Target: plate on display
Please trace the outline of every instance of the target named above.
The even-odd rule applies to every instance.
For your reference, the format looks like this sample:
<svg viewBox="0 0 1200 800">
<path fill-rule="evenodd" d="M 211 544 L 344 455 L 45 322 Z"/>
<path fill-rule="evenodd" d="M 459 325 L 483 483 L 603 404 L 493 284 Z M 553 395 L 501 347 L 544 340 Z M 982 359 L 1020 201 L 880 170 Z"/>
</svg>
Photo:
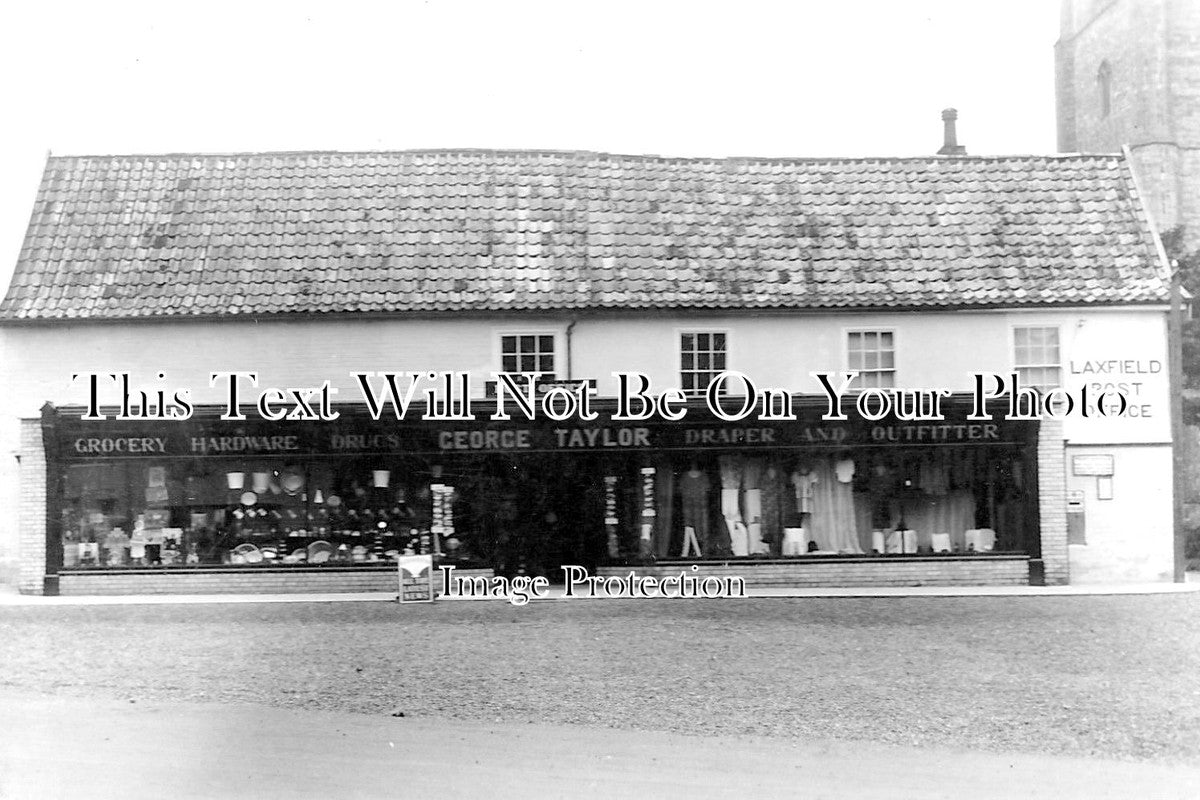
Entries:
<svg viewBox="0 0 1200 800">
<path fill-rule="evenodd" d="M 241 494 L 240 501 L 244 506 L 251 506 L 256 503 L 258 498 L 256 493 L 252 491 L 246 491 Z"/>
<path fill-rule="evenodd" d="M 342 501 L 340 497 L 336 495 L 330 494 L 325 499 L 325 504 L 330 507 L 337 507 L 341 505 Z"/>
</svg>

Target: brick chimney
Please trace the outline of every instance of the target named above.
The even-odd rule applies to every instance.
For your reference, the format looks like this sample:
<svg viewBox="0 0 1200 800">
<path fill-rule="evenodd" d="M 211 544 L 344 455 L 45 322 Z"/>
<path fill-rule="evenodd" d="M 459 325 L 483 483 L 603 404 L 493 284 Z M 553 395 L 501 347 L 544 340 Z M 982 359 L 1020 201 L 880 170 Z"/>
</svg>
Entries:
<svg viewBox="0 0 1200 800">
<path fill-rule="evenodd" d="M 944 144 L 936 153 L 940 155 L 966 155 L 966 148 L 958 144 L 956 130 L 957 110 L 953 108 L 947 108 L 942 111 L 942 117 L 944 124 Z"/>
</svg>

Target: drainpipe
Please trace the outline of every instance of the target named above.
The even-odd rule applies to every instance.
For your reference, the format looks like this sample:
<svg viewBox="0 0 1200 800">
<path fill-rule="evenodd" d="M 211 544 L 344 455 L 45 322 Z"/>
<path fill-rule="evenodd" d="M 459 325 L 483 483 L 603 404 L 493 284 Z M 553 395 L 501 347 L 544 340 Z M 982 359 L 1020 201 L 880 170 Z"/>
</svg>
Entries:
<svg viewBox="0 0 1200 800">
<path fill-rule="evenodd" d="M 1184 475 L 1185 469 L 1183 439 L 1185 431 L 1182 418 L 1182 399 L 1183 381 L 1182 358 L 1182 326 L 1183 318 L 1181 277 L 1177 262 L 1171 261 L 1170 308 L 1168 322 L 1168 343 L 1171 435 L 1172 441 L 1173 551 L 1174 561 L 1173 580 L 1177 583 L 1186 582 L 1185 535 L 1184 529 L 1183 500 L 1185 486 Z"/>
<path fill-rule="evenodd" d="M 569 381 L 573 379 L 572 366 L 572 334 L 577 322 L 577 318 L 572 317 L 565 329 L 566 367 L 566 372 L 565 379 Z"/>
</svg>

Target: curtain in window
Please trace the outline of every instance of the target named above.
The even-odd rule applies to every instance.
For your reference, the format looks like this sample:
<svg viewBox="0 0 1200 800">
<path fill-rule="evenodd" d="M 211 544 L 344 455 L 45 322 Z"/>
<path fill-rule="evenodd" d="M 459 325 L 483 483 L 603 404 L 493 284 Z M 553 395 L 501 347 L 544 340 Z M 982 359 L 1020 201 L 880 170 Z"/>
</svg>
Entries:
<svg viewBox="0 0 1200 800">
<path fill-rule="evenodd" d="M 965 548 L 964 534 L 967 529 L 975 528 L 975 502 L 973 493 L 968 490 L 955 490 L 940 496 L 932 496 L 926 495 L 905 504 L 904 512 L 908 527 L 918 533 L 918 547 L 924 549 L 932 548 L 931 535 L 935 533 L 949 533 L 953 543 L 958 545 L 960 550 Z"/>
<path fill-rule="evenodd" d="M 810 536 L 820 550 L 857 554 L 863 552 L 859 542 L 856 518 L 855 501 L 852 482 L 839 481 L 833 460 L 828 458 L 813 459 L 813 471 L 817 480 L 813 486 L 813 510 L 809 522 Z"/>
</svg>

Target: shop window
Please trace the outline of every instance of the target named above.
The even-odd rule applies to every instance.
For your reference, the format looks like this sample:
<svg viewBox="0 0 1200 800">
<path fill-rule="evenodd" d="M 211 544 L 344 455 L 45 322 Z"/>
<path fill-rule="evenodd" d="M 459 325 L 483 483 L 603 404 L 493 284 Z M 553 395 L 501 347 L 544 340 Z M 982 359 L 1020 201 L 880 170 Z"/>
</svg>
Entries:
<svg viewBox="0 0 1200 800">
<path fill-rule="evenodd" d="M 309 463 L 260 457 L 227 460 L 183 459 L 153 463 L 140 462 L 71 465 L 66 471 L 61 498 L 62 567 L 72 569 L 298 565 L 389 565 L 398 554 L 439 552 L 453 558 L 459 546 L 453 525 L 454 476 L 420 459 L 380 455 Z"/>
<path fill-rule="evenodd" d="M 1022 385 L 1046 391 L 1061 386 L 1061 362 L 1059 332 L 1058 327 L 1041 327 L 1029 326 L 1014 328 L 1014 367 Z"/>
<path fill-rule="evenodd" d="M 555 375 L 555 337 L 550 334 L 509 334 L 501 336 L 501 368 L 504 373 L 545 373 L 551 376 Z"/>
<path fill-rule="evenodd" d="M 727 368 L 727 338 L 724 332 L 689 332 L 681 334 L 681 380 L 680 387 L 686 394 L 697 395 L 703 394 L 712 380 Z"/>
<path fill-rule="evenodd" d="M 848 335 L 848 369 L 859 373 L 851 384 L 851 389 L 882 388 L 890 388 L 895 386 L 895 348 L 894 333 L 890 331 L 851 331 Z"/>
<path fill-rule="evenodd" d="M 791 451 L 692 452 L 658 459 L 656 470 L 641 470 L 645 494 L 628 499 L 624 506 L 656 507 L 649 546 L 657 557 L 814 557 L 848 555 L 906 556 L 1029 552 L 1036 544 L 1036 506 L 1031 509 L 1029 483 L 1033 476 L 1020 446 L 932 446 L 920 447 L 867 447 L 839 452 L 798 449 Z M 632 554 L 641 546 L 635 536 L 625 536 L 622 547 Z M 637 479 L 621 477 L 618 486 Z"/>
</svg>

